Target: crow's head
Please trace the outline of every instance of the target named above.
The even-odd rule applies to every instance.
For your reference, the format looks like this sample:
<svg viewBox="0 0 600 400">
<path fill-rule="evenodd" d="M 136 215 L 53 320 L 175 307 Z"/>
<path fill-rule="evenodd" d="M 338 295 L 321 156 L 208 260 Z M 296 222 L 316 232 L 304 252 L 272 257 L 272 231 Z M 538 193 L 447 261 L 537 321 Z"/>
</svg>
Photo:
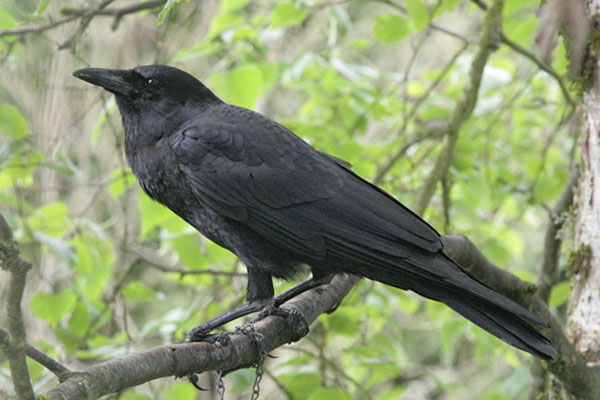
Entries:
<svg viewBox="0 0 600 400">
<path fill-rule="evenodd" d="M 122 117 L 128 139 L 136 139 L 136 144 L 151 143 L 171 134 L 183 123 L 195 117 L 199 111 L 212 104 L 221 102 L 210 90 L 194 77 L 186 72 L 170 66 L 162 65 L 145 65 L 126 70 L 117 69 L 89 68 L 81 69 L 74 72 L 74 76 L 85 81 L 101 87 L 115 94 Z"/>
<path fill-rule="evenodd" d="M 120 101 L 134 105 L 141 105 L 145 103 L 161 101 L 166 99 L 179 102 L 183 104 L 190 100 L 201 101 L 211 100 L 216 98 L 212 92 L 193 76 L 174 67 L 163 65 L 145 65 L 126 70 L 98 68 L 87 68 L 74 71 L 73 76 L 95 85 L 100 86 L 115 94 Z"/>
</svg>

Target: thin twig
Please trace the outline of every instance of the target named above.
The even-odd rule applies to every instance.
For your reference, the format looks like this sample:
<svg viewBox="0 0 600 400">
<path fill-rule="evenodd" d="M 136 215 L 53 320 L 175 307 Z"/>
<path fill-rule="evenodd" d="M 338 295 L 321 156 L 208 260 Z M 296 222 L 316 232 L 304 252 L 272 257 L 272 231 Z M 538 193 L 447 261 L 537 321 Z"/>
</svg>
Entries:
<svg viewBox="0 0 600 400">
<path fill-rule="evenodd" d="M 0 30 L 0 37 L 8 36 L 13 35 L 22 35 L 32 33 L 39 33 L 56 27 L 75 20 L 78 16 L 69 16 L 57 19 L 41 25 L 23 25 L 19 27 L 15 28 Z"/>
<path fill-rule="evenodd" d="M 541 69 L 553 77 L 559 85 L 565 99 L 570 106 L 575 107 L 576 104 L 570 95 L 562 77 L 549 65 L 544 61 L 540 59 L 532 52 L 526 49 L 506 36 L 505 32 L 500 32 L 500 41 L 514 50 L 532 61 Z M 488 6 L 483 0 L 470 0 L 483 10 L 487 10 Z"/>
<path fill-rule="evenodd" d="M 31 345 L 27 345 L 26 350 L 26 355 L 43 366 L 59 378 L 59 381 L 61 381 L 68 376 L 71 372 L 68 368 Z M 7 330 L 0 328 L 0 346 L 4 346 L 9 344 L 10 340 L 10 335 Z"/>
<path fill-rule="evenodd" d="M 244 277 L 248 274 L 232 271 L 225 271 L 210 269 L 202 269 L 190 270 L 174 266 L 168 266 L 166 262 L 161 261 L 155 254 L 151 256 L 148 254 L 149 250 L 134 244 L 130 244 L 129 248 L 144 261 L 150 266 L 164 272 L 180 274 L 182 277 L 188 275 L 200 275 L 207 274 L 217 276 Z"/>
<path fill-rule="evenodd" d="M 151 1 L 137 3 L 121 8 L 106 8 L 102 4 L 98 7 L 92 8 L 87 7 L 83 8 L 66 8 L 62 10 L 63 17 L 50 21 L 44 24 L 36 25 L 25 25 L 15 28 L 0 30 L 0 37 L 15 35 L 23 35 L 43 32 L 84 17 L 86 18 L 96 16 L 111 16 L 118 20 L 126 15 L 138 12 L 144 10 L 157 8 L 164 4 L 167 0 L 149 0 Z"/>
<path fill-rule="evenodd" d="M 565 99 L 571 107 L 575 107 L 576 103 L 571 97 L 562 77 L 550 66 L 542 60 L 538 58 L 535 54 L 523 47 L 506 36 L 504 32 L 501 32 L 500 37 L 501 42 L 511 48 L 518 53 L 524 56 L 536 64 L 536 66 L 554 78 L 558 84 Z"/>
<path fill-rule="evenodd" d="M 404 155 L 410 147 L 424 140 L 431 139 L 435 139 L 441 137 L 445 134 L 445 130 L 432 130 L 423 135 L 415 137 L 411 140 L 404 143 L 402 147 L 395 152 L 378 170 L 373 181 L 376 184 L 381 183 L 386 175 L 391 169 Z M 409 121 L 415 116 L 419 108 L 441 82 L 448 73 L 467 46 L 463 45 L 453 56 L 423 94 L 414 104 L 410 111 L 403 119 L 402 126 L 397 135 L 401 136 L 405 131 Z"/>
<path fill-rule="evenodd" d="M 438 130 L 432 130 L 422 135 L 419 135 L 406 142 L 387 160 L 385 164 L 381 166 L 377 172 L 373 181 L 376 184 L 380 184 L 383 180 L 385 176 L 399 160 L 403 158 L 407 151 L 413 146 L 425 140 L 441 138 L 445 134 L 445 130 Z"/>
<path fill-rule="evenodd" d="M 96 7 L 89 12 L 81 15 L 79 22 L 79 26 L 72 33 L 68 39 L 61 44 L 58 48 L 59 50 L 69 48 L 74 44 L 76 40 L 87 28 L 96 14 L 104 9 L 116 0 L 105 0 Z"/>
<path fill-rule="evenodd" d="M 188 270 L 177 268 L 172 268 L 161 265 L 157 263 L 149 263 L 151 266 L 164 272 L 180 274 L 181 276 L 192 275 L 210 275 L 219 276 L 240 277 L 244 277 L 248 275 L 246 274 L 238 272 L 223 271 L 211 269 Z"/>
<path fill-rule="evenodd" d="M 470 116 L 478 99 L 478 92 L 482 77 L 484 68 L 493 49 L 497 35 L 501 28 L 503 0 L 495 0 L 486 15 L 483 25 L 483 31 L 479 41 L 478 46 L 471 65 L 468 84 L 464 87 L 463 95 L 456 106 L 447 129 L 447 144 L 442 150 L 431 173 L 420 191 L 414 211 L 418 214 L 422 214 L 428 206 L 438 183 L 447 173 L 451 163 L 461 127 Z"/>
<path fill-rule="evenodd" d="M 149 9 L 157 8 L 165 4 L 167 0 L 152 0 L 144 2 L 137 3 L 120 8 L 107 8 L 94 12 L 95 8 L 62 8 L 61 13 L 66 16 L 80 16 L 92 13 L 98 16 L 108 16 L 120 18 L 125 15 Z"/>
</svg>

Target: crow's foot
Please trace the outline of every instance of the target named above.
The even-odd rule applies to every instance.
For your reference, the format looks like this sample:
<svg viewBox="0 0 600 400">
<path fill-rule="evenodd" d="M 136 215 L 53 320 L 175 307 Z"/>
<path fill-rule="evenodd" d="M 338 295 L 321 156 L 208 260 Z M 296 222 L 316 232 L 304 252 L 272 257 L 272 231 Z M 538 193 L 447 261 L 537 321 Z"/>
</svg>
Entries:
<svg viewBox="0 0 600 400">
<path fill-rule="evenodd" d="M 253 324 L 269 316 L 274 315 L 283 317 L 288 323 L 296 335 L 292 338 L 292 342 L 298 341 L 308 333 L 309 329 L 309 325 L 303 315 L 297 311 L 292 309 L 278 306 L 272 302 L 264 308 L 250 323 Z"/>
<path fill-rule="evenodd" d="M 192 329 L 187 333 L 185 341 L 186 343 L 193 342 L 205 341 L 204 338 L 208 337 L 211 331 L 225 324 L 249 314 L 261 311 L 270 300 L 265 299 L 265 300 L 246 303 L 236 308 L 218 316 Z"/>
<path fill-rule="evenodd" d="M 194 340 L 194 342 L 201 342 L 199 341 L 210 343 L 220 347 L 225 347 L 231 345 L 231 340 L 230 336 L 234 333 L 224 332 L 226 333 L 221 333 L 209 335 L 205 335 L 199 340 Z M 188 374 L 187 377 L 188 381 L 196 388 L 201 391 L 206 391 L 209 390 L 202 387 L 198 384 L 198 376 L 195 374 Z M 187 337 L 185 342 L 188 342 Z"/>
</svg>

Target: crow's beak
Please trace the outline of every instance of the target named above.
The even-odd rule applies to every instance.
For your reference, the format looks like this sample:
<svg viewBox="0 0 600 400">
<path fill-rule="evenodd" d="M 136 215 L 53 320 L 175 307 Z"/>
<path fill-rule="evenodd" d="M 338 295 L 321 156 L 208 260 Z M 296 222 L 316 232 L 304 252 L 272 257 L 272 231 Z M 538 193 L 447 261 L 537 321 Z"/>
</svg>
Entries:
<svg viewBox="0 0 600 400">
<path fill-rule="evenodd" d="M 138 93 L 132 83 L 135 73 L 130 70 L 104 69 L 105 68 L 85 68 L 73 72 L 73 76 L 80 79 L 95 85 L 100 86 L 109 91 L 115 94 L 128 96 Z"/>
</svg>

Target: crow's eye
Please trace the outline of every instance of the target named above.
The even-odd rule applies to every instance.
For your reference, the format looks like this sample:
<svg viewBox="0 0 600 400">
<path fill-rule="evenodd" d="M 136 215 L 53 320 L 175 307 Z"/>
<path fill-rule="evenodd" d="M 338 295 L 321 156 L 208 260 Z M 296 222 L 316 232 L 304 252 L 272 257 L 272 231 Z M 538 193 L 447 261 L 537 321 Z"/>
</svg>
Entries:
<svg viewBox="0 0 600 400">
<path fill-rule="evenodd" d="M 153 88 L 157 86 L 158 81 L 154 78 L 150 78 L 146 80 L 146 82 L 147 86 Z"/>
</svg>

